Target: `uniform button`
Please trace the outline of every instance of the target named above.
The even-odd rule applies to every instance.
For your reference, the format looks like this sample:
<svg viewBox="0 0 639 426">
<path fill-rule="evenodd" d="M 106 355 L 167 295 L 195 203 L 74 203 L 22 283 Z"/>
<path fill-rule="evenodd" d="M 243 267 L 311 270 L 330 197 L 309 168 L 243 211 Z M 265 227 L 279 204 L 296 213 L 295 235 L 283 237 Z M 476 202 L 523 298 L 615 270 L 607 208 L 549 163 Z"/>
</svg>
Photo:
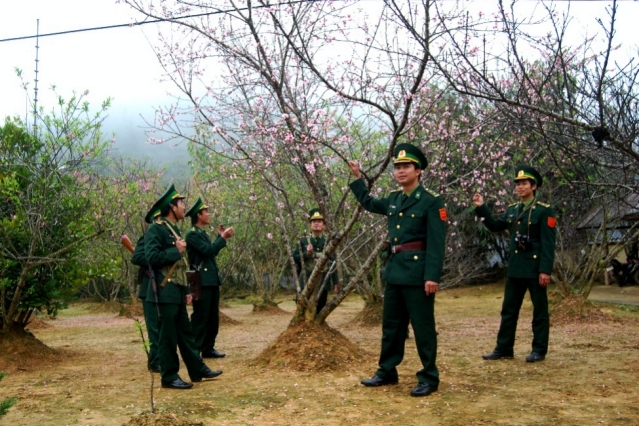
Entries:
<svg viewBox="0 0 639 426">
<path fill-rule="evenodd" d="M 393 213 L 391 212 L 390 211 L 389 216 L 392 216 Z"/>
<path fill-rule="evenodd" d="M 403 213 L 400 212 L 399 215 L 401 218 L 403 215 Z"/>
<path fill-rule="evenodd" d="M 527 223 L 530 225 L 533 223 L 531 222 Z"/>
<path fill-rule="evenodd" d="M 536 259 L 537 257 L 538 256 L 534 255 L 533 258 Z"/>
<path fill-rule="evenodd" d="M 398 223 L 397 228 L 398 229 L 400 229 L 400 225 Z"/>
<path fill-rule="evenodd" d="M 519 253 L 517 252 L 519 251 L 515 250 L 515 254 Z"/>
<path fill-rule="evenodd" d="M 414 218 L 415 216 L 416 215 L 412 214 L 411 217 Z"/>
<path fill-rule="evenodd" d="M 207 271 L 209 269 L 205 268 L 204 271 Z"/>
<path fill-rule="evenodd" d="M 418 256 L 416 254 L 414 257 L 414 260 L 418 260 Z"/>
<path fill-rule="evenodd" d="M 537 206 L 533 206 L 533 209 L 537 208 L 535 207 Z"/>
<path fill-rule="evenodd" d="M 399 240 L 396 238 L 394 238 L 394 241 L 396 242 Z"/>
<path fill-rule="evenodd" d="M 517 222 L 518 226 L 521 222 L 519 221 Z"/>
<path fill-rule="evenodd" d="M 173 280 L 169 279 L 168 278 L 168 282 L 171 282 Z"/>
<path fill-rule="evenodd" d="M 172 242 L 172 245 L 175 245 L 175 242 Z"/>
</svg>

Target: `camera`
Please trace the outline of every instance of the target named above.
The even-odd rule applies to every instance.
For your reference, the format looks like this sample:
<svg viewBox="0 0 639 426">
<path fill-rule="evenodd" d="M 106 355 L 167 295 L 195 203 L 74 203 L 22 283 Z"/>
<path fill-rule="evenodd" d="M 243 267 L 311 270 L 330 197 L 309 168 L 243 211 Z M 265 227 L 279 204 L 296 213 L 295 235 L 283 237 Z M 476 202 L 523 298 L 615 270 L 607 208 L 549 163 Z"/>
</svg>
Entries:
<svg viewBox="0 0 639 426">
<path fill-rule="evenodd" d="M 517 248 L 524 251 L 528 251 L 532 249 L 532 244 L 528 235 L 516 235 L 514 240 L 517 245 Z"/>
</svg>

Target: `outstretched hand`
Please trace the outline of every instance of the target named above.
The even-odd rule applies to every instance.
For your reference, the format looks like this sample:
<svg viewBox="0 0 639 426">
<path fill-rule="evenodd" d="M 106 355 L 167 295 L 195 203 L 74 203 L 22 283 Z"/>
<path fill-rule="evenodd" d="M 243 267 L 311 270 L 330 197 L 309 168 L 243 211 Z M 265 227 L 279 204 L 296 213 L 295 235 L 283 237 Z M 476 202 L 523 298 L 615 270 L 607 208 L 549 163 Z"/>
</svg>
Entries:
<svg viewBox="0 0 639 426">
<path fill-rule="evenodd" d="M 348 167 L 350 168 L 351 172 L 355 178 L 359 179 L 362 175 L 361 174 L 360 167 L 358 162 L 354 160 L 349 160 L 348 163 Z"/>
<path fill-rule="evenodd" d="M 219 225 L 218 230 L 219 235 L 226 240 L 234 235 L 234 231 L 233 227 L 227 228 L 224 227 L 224 225 Z"/>
<path fill-rule="evenodd" d="M 479 207 L 484 204 L 484 201 L 483 196 L 477 193 L 473 195 L 472 199 L 472 203 L 477 207 Z"/>
</svg>

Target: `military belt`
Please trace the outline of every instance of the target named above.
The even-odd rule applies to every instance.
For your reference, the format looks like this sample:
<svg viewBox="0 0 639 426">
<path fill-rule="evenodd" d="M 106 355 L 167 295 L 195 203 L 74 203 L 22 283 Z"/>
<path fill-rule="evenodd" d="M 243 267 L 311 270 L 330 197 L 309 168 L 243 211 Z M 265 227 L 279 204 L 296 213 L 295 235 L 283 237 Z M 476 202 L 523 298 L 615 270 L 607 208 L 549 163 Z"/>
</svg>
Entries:
<svg viewBox="0 0 639 426">
<path fill-rule="evenodd" d="M 390 251 L 394 254 L 407 251 L 421 251 L 425 250 L 425 245 L 423 241 L 417 241 L 398 245 L 394 245 L 390 247 Z"/>
</svg>

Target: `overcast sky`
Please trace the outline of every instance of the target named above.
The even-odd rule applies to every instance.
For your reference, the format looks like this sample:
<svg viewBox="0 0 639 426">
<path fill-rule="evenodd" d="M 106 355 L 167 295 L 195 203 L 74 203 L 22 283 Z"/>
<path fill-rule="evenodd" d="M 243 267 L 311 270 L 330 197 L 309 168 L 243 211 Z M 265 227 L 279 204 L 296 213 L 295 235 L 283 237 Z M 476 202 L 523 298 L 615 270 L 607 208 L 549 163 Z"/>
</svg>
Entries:
<svg viewBox="0 0 639 426">
<path fill-rule="evenodd" d="M 69 96 L 73 90 L 79 92 L 89 90 L 89 100 L 96 106 L 109 96 L 114 100 L 104 127 L 110 132 L 116 131 L 117 152 L 158 158 L 159 163 L 170 164 L 174 160 L 185 166 L 187 157 L 184 147 L 174 149 L 169 146 L 147 146 L 142 115 L 152 122 L 154 106 L 169 104 L 167 93 L 173 88 L 168 84 L 159 84 L 163 72 L 146 37 L 152 38 L 158 29 L 157 24 L 151 24 L 144 27 L 129 27 L 44 37 L 39 39 L 39 104 L 49 108 L 56 102 L 50 89 L 54 83 L 60 95 Z M 0 0 L 0 39 L 34 35 L 39 18 L 39 34 L 134 22 L 134 13 L 126 4 L 116 4 L 115 0 Z M 0 42 L 0 118 L 16 115 L 24 117 L 26 108 L 25 94 L 14 71 L 15 67 L 21 68 L 25 78 L 33 88 L 35 64 L 35 39 Z M 28 95 L 33 98 L 33 90 Z"/>
<path fill-rule="evenodd" d="M 117 149 L 124 154 L 136 152 L 165 161 L 167 154 L 180 165 L 185 166 L 187 157 L 183 148 L 172 149 L 168 146 L 147 146 L 141 115 L 152 121 L 154 107 L 170 103 L 167 93 L 173 89 L 168 83 L 159 84 L 162 73 L 147 37 L 152 40 L 158 30 L 157 23 L 139 27 L 128 27 L 39 38 L 39 72 L 40 105 L 51 106 L 54 102 L 50 89 L 52 84 L 57 85 L 60 94 L 68 95 L 73 91 L 89 90 L 92 103 L 97 105 L 107 97 L 113 97 L 113 106 L 104 125 L 110 131 L 116 131 Z M 100 26 L 129 23 L 142 19 L 125 4 L 116 4 L 116 0 L 0 0 L 0 40 L 36 34 L 36 19 L 40 19 L 40 34 Z M 25 94 L 14 71 L 15 66 L 23 70 L 25 79 L 33 85 L 35 62 L 35 38 L 17 41 L 0 42 L 0 120 L 9 115 L 25 116 L 26 106 Z M 573 36 L 580 37 L 596 28 L 595 17 L 606 18 L 605 8 L 610 2 L 584 1 L 573 4 L 572 10 L 578 25 L 573 28 Z M 637 44 L 636 19 L 639 14 L 639 2 L 627 1 L 621 3 L 618 27 L 618 40 L 628 52 Z M 483 6 L 487 4 L 478 1 L 474 4 Z"/>
</svg>

